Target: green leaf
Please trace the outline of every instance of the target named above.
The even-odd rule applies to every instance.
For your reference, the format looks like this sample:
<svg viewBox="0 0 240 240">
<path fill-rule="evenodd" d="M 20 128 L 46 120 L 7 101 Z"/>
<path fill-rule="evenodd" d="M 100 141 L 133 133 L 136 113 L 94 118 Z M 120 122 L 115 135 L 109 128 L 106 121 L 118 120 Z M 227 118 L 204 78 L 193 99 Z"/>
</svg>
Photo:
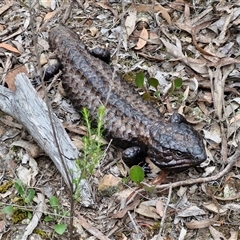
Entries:
<svg viewBox="0 0 240 240">
<path fill-rule="evenodd" d="M 0 211 L 4 214 L 13 214 L 13 207 L 11 206 L 7 206 L 5 207 Z"/>
<path fill-rule="evenodd" d="M 23 197 L 24 195 L 24 191 L 23 182 L 22 184 L 21 180 L 17 179 L 19 180 L 15 181 L 14 185 L 18 193 Z"/>
<path fill-rule="evenodd" d="M 160 96 L 160 91 L 155 91 L 154 94 L 155 97 L 159 98 Z"/>
<path fill-rule="evenodd" d="M 55 232 L 59 234 L 60 235 L 62 235 L 65 231 L 67 227 L 66 224 L 56 224 L 54 227 Z"/>
<path fill-rule="evenodd" d="M 52 196 L 51 198 L 50 196 L 49 202 L 51 206 L 55 209 L 58 209 L 59 205 L 58 200 L 56 196 Z"/>
<path fill-rule="evenodd" d="M 129 175 L 132 181 L 138 184 L 141 183 L 141 182 L 144 178 L 145 176 L 144 171 L 141 167 L 136 165 L 137 166 L 133 166 L 131 167 Z"/>
<path fill-rule="evenodd" d="M 174 80 L 174 84 L 176 89 L 178 89 L 182 87 L 182 79 L 180 78 L 178 78 Z"/>
<path fill-rule="evenodd" d="M 44 219 L 45 222 L 49 222 L 53 220 L 54 218 L 50 216 L 46 216 Z"/>
<path fill-rule="evenodd" d="M 135 79 L 135 84 L 138 86 L 136 87 L 143 88 L 144 86 L 144 74 L 141 70 L 140 72 L 138 72 Z"/>
<path fill-rule="evenodd" d="M 149 78 L 148 80 L 148 84 L 156 89 L 157 89 L 158 85 L 159 85 L 159 81 L 155 78 Z"/>
<path fill-rule="evenodd" d="M 129 180 L 129 178 L 127 177 L 123 177 L 122 180 L 123 184 L 127 184 Z"/>
<path fill-rule="evenodd" d="M 27 214 L 28 219 L 32 219 L 32 213 L 28 211 Z"/>
<path fill-rule="evenodd" d="M 27 194 L 28 194 L 24 201 L 27 203 L 31 203 L 32 202 L 35 195 L 35 190 L 33 189 L 29 189 Z"/>
<path fill-rule="evenodd" d="M 68 211 L 64 211 L 63 210 L 62 215 L 70 217 L 70 212 Z"/>
</svg>

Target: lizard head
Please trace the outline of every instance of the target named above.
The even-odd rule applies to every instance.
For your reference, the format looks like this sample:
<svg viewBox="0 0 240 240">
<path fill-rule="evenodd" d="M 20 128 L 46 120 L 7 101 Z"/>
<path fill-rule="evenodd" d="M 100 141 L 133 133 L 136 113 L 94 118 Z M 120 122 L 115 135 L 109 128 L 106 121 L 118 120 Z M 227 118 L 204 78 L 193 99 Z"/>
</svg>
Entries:
<svg viewBox="0 0 240 240">
<path fill-rule="evenodd" d="M 162 169 L 171 171 L 172 170 L 176 171 L 185 169 L 194 166 L 198 165 L 204 161 L 205 161 L 207 157 L 205 149 L 202 138 L 198 132 L 189 124 L 183 116 L 175 112 L 170 118 L 169 122 L 156 122 L 150 129 L 150 136 L 148 150 L 148 155 L 153 163 Z"/>
</svg>

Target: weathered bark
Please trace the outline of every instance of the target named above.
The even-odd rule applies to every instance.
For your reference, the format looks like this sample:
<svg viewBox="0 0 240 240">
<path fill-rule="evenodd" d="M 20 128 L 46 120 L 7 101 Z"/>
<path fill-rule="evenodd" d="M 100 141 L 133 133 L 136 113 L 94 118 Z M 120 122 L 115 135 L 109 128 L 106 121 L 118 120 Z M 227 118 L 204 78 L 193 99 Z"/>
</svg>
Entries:
<svg viewBox="0 0 240 240">
<path fill-rule="evenodd" d="M 38 144 L 52 160 L 64 179 L 69 188 L 72 183 L 72 179 L 79 177 L 74 160 L 80 156 L 78 151 L 71 141 L 61 123 L 54 113 L 52 113 L 52 118 L 58 143 L 60 147 L 62 158 L 68 171 L 65 171 L 64 166 L 59 154 L 51 123 L 47 106 L 45 102 L 40 98 L 31 84 L 30 80 L 25 76 L 27 75 L 21 73 L 16 76 L 15 87 L 16 85 L 16 91 L 14 92 L 0 85 L 0 109 L 7 114 L 10 115 L 24 126 Z M 86 181 L 81 181 L 81 201 L 84 206 L 88 206 L 92 204 L 90 187 Z M 68 178 L 71 182 L 69 183 Z"/>
</svg>

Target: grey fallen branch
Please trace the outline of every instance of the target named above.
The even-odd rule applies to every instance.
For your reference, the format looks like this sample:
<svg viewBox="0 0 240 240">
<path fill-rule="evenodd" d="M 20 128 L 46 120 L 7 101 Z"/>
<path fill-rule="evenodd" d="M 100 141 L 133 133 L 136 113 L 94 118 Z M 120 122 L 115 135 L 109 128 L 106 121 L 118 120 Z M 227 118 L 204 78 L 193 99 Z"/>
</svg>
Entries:
<svg viewBox="0 0 240 240">
<path fill-rule="evenodd" d="M 65 171 L 63 163 L 60 158 L 49 115 L 47 105 L 37 94 L 30 81 L 26 76 L 27 75 L 21 73 L 16 76 L 15 87 L 16 85 L 16 91 L 14 92 L 0 85 L 0 109 L 7 114 L 10 115 L 25 127 L 39 145 L 52 160 L 62 176 L 66 184 L 70 187 L 69 179 L 79 178 L 74 159 L 79 158 L 79 153 L 75 146 L 74 146 L 58 118 L 52 113 L 52 117 L 57 136 L 56 135 L 61 151 L 63 160 L 68 171 Z M 81 201 L 84 206 L 88 206 L 93 204 L 90 187 L 86 181 L 82 180 L 81 183 Z"/>
</svg>

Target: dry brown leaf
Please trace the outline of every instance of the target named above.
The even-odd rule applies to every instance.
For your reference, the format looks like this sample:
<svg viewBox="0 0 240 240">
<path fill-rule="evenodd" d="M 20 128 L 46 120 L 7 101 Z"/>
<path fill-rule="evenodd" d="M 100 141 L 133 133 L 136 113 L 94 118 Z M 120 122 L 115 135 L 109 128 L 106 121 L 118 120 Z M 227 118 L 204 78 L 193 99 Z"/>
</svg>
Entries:
<svg viewBox="0 0 240 240">
<path fill-rule="evenodd" d="M 213 84 L 212 89 L 213 87 L 213 93 L 212 91 L 214 106 L 216 114 L 219 119 L 222 119 L 223 109 L 224 97 L 224 93 L 225 81 L 234 68 L 234 66 L 233 64 L 221 68 L 218 66 L 215 71 L 212 71 L 209 67 L 209 74 L 211 81 Z"/>
<path fill-rule="evenodd" d="M 164 207 L 162 201 L 159 199 L 157 202 L 156 207 L 156 212 L 160 215 L 158 216 L 163 217 L 164 209 Z"/>
<path fill-rule="evenodd" d="M 143 26 L 143 28 L 140 35 L 139 39 L 135 48 L 135 50 L 139 50 L 143 48 L 146 44 L 149 36 L 148 32 Z"/>
<path fill-rule="evenodd" d="M 125 22 L 125 26 L 128 38 L 131 35 L 135 28 L 137 17 L 137 13 L 136 8 L 132 6 L 132 8 L 131 6 L 128 12 L 128 16 L 126 18 Z"/>
<path fill-rule="evenodd" d="M 77 214 L 77 220 L 81 226 L 98 239 L 101 240 L 109 240 L 111 239 L 106 236 L 91 224 L 87 221 L 86 217 L 81 216 L 81 214 L 76 210 L 74 210 L 76 216 Z M 73 222 L 76 223 L 76 220 Z M 74 218 L 75 220 L 75 217 Z"/>
<path fill-rule="evenodd" d="M 49 12 L 45 15 L 44 19 L 44 23 L 45 22 L 49 20 L 55 16 L 59 11 L 59 9 L 57 9 L 51 12 Z"/>
<path fill-rule="evenodd" d="M 9 126 L 13 128 L 22 129 L 23 127 L 22 125 L 15 122 L 13 122 L 13 118 L 10 116 L 6 116 L 5 118 L 1 117 L 0 120 L 0 121 L 6 125 L 7 126 Z"/>
<path fill-rule="evenodd" d="M 201 229 L 206 228 L 210 226 L 216 222 L 218 220 L 219 216 L 218 215 L 216 216 L 215 217 L 211 219 L 201 220 L 202 221 L 193 220 L 190 222 L 185 222 L 186 227 L 189 229 Z"/>
<path fill-rule="evenodd" d="M 28 75 L 28 72 L 25 66 L 23 65 L 21 66 L 16 68 L 8 72 L 5 78 L 5 82 L 7 83 L 9 89 L 13 91 L 15 91 L 16 90 L 15 85 L 15 78 L 18 73 L 26 73 L 24 74 Z"/>
<path fill-rule="evenodd" d="M 11 1 L 1 7 L 0 10 L 0 15 L 7 10 L 13 5 L 13 1 Z"/>
<path fill-rule="evenodd" d="M 113 14 L 115 18 L 118 18 L 118 14 L 116 10 L 115 10 L 110 6 L 104 2 L 98 2 L 94 3 L 94 4 L 99 6 L 103 8 L 103 9 L 110 10 Z"/>
<path fill-rule="evenodd" d="M 213 97 L 214 107 L 216 114 L 219 119 L 222 119 L 223 100 L 223 96 L 224 90 L 223 92 L 224 84 L 222 76 L 222 72 L 220 68 L 217 68 L 215 71 L 210 69 L 209 70 L 210 81 L 212 84 L 213 91 L 212 93 Z"/>
<path fill-rule="evenodd" d="M 90 31 L 91 35 L 92 36 L 96 36 L 98 32 L 99 31 L 97 27 L 93 26 L 88 29 Z"/>
<path fill-rule="evenodd" d="M 0 31 L 1 33 L 4 29 L 4 25 L 2 24 L 0 24 Z"/>
<path fill-rule="evenodd" d="M 14 47 L 8 44 L 4 43 L 0 43 L 0 48 L 3 48 L 9 51 L 17 53 L 21 55 L 21 53 Z"/>
<path fill-rule="evenodd" d="M 39 4 L 45 8 L 48 8 L 54 10 L 56 7 L 56 1 L 54 0 L 39 0 Z"/>
<path fill-rule="evenodd" d="M 123 209 L 114 214 L 111 215 L 112 218 L 123 218 L 127 212 L 136 208 L 136 207 L 140 202 L 140 201 L 139 197 L 136 197 L 132 203 L 127 206 Z"/>
<path fill-rule="evenodd" d="M 121 178 L 113 176 L 112 174 L 109 174 L 105 175 L 100 179 L 98 187 L 98 190 L 102 196 L 112 196 L 115 192 L 120 190 L 122 187 L 122 185 Z"/>
<path fill-rule="evenodd" d="M 206 213 L 205 211 L 196 206 L 191 206 L 187 208 L 179 212 L 178 212 L 177 216 L 180 217 L 189 217 L 194 216 L 205 215 Z"/>
<path fill-rule="evenodd" d="M 45 53 L 41 53 L 40 57 L 39 61 L 40 59 L 40 65 L 42 66 L 48 63 L 48 61 L 47 57 Z"/>
<path fill-rule="evenodd" d="M 238 59 L 233 58 L 229 57 L 230 58 L 226 57 L 228 58 L 223 58 L 219 60 L 219 61 L 212 65 L 211 64 L 207 64 L 210 66 L 221 67 L 226 66 L 232 64 L 240 64 L 240 60 Z"/>
<path fill-rule="evenodd" d="M 75 148 L 76 146 L 78 150 L 82 150 L 84 146 L 83 141 L 81 139 L 81 137 L 80 139 L 77 135 L 77 137 L 73 137 L 71 138 L 73 142 L 73 143 L 75 146 Z"/>
<path fill-rule="evenodd" d="M 199 46 L 197 42 L 196 41 L 196 35 L 200 30 L 205 28 L 210 25 L 211 21 L 207 20 L 207 21 L 200 24 L 196 26 L 193 26 L 192 21 L 188 19 L 182 23 L 178 22 L 176 24 L 179 28 L 189 33 L 192 37 L 193 43 L 197 50 L 201 52 L 203 54 L 209 56 L 216 56 L 208 52 Z"/>
<path fill-rule="evenodd" d="M 22 44 L 18 41 L 12 40 L 11 42 L 18 50 L 21 54 L 24 53 L 24 49 Z"/>
<path fill-rule="evenodd" d="M 143 216 L 149 217 L 150 218 L 159 219 L 160 217 L 156 211 L 156 208 L 144 202 L 143 201 L 135 211 L 139 214 Z"/>
<path fill-rule="evenodd" d="M 198 34 L 200 30 L 204 29 L 212 23 L 211 16 L 207 15 L 204 19 L 201 19 L 213 9 L 211 8 L 209 8 L 203 12 L 193 19 L 190 19 L 190 9 L 188 4 L 185 4 L 185 18 L 184 22 L 177 22 L 176 25 L 181 29 L 189 33 L 192 37 L 193 43 L 197 50 L 203 54 L 209 56 L 215 56 L 211 53 L 210 53 L 199 46 L 196 40 L 196 34 Z"/>
<path fill-rule="evenodd" d="M 237 131 L 240 127 L 240 120 L 236 120 L 228 127 L 227 138 L 231 137 L 231 135 Z"/>
<path fill-rule="evenodd" d="M 11 145 L 11 146 L 15 146 L 20 147 L 25 149 L 32 158 L 36 158 L 39 157 L 40 153 L 42 152 L 40 148 L 39 148 L 37 144 L 34 144 L 27 141 L 21 140 L 17 140 L 19 141 L 14 141 Z"/>
<path fill-rule="evenodd" d="M 228 209 L 224 209 L 223 206 L 219 205 L 217 206 L 213 203 L 207 203 L 209 204 L 205 203 L 207 204 L 203 204 L 204 208 L 205 208 L 210 211 L 217 214 L 224 214 L 227 210 Z"/>
<path fill-rule="evenodd" d="M 216 56 L 208 52 L 202 48 L 198 45 L 195 39 L 195 34 L 192 33 L 192 37 L 193 43 L 197 50 L 203 54 L 209 56 L 215 57 Z"/>
<path fill-rule="evenodd" d="M 212 123 L 211 128 L 208 130 L 203 129 L 205 138 L 206 138 L 216 143 L 221 143 L 222 140 L 221 135 L 221 131 L 220 127 L 218 123 Z"/>
<path fill-rule="evenodd" d="M 239 108 L 240 104 L 240 98 L 238 97 L 237 97 L 233 99 L 232 98 L 231 102 L 228 103 L 225 108 L 224 114 L 226 118 L 230 116 L 232 114 Z"/>
<path fill-rule="evenodd" d="M 214 240 L 227 240 L 222 233 L 218 231 L 214 228 L 211 226 L 209 226 L 209 230 Z"/>
<path fill-rule="evenodd" d="M 80 135 L 87 136 L 87 130 L 85 126 L 75 125 L 74 125 L 63 123 L 64 129 L 65 127 L 68 131 L 79 134 Z"/>
<path fill-rule="evenodd" d="M 231 235 L 229 239 L 227 240 L 238 240 L 239 233 L 238 230 L 235 230 L 231 229 L 230 231 L 230 235 Z"/>
<path fill-rule="evenodd" d="M 184 57 L 186 56 L 182 53 L 181 43 L 177 38 L 176 41 L 178 46 L 176 46 L 168 41 L 162 38 L 160 38 L 160 39 L 167 49 L 170 54 L 176 58 L 175 60 L 179 60 L 183 62 L 197 72 L 203 75 L 206 74 L 208 74 L 208 69 L 206 65 L 207 61 L 203 59 L 196 59 L 188 57 Z"/>
<path fill-rule="evenodd" d="M 30 187 L 31 185 L 32 176 L 31 175 L 32 171 L 31 173 L 31 168 L 23 167 L 25 166 L 20 165 L 16 170 L 18 178 L 22 181 L 24 185 L 26 185 Z"/>
<path fill-rule="evenodd" d="M 229 125 L 233 124 L 235 124 L 233 123 L 240 120 L 240 114 L 238 114 L 236 115 L 232 118 L 231 118 L 229 123 L 231 124 Z"/>
<path fill-rule="evenodd" d="M 154 44 L 159 45 L 161 44 L 161 42 L 159 38 L 158 34 L 154 33 L 156 32 L 151 32 L 150 30 L 149 35 L 149 39 L 148 43 L 150 44 Z"/>
<path fill-rule="evenodd" d="M 152 5 L 141 4 L 136 6 L 136 9 L 138 13 L 141 12 L 155 12 L 153 13 L 159 12 L 163 15 L 162 16 L 168 23 L 170 25 L 172 24 L 170 15 L 168 14 L 167 9 L 166 9 L 159 4 L 158 4 L 153 7 L 153 5 Z"/>
<path fill-rule="evenodd" d="M 160 174 L 156 175 L 158 176 L 156 177 L 151 180 L 151 184 L 154 185 L 161 184 L 165 181 L 167 176 L 168 176 L 169 172 L 170 171 L 161 171 Z"/>
</svg>

